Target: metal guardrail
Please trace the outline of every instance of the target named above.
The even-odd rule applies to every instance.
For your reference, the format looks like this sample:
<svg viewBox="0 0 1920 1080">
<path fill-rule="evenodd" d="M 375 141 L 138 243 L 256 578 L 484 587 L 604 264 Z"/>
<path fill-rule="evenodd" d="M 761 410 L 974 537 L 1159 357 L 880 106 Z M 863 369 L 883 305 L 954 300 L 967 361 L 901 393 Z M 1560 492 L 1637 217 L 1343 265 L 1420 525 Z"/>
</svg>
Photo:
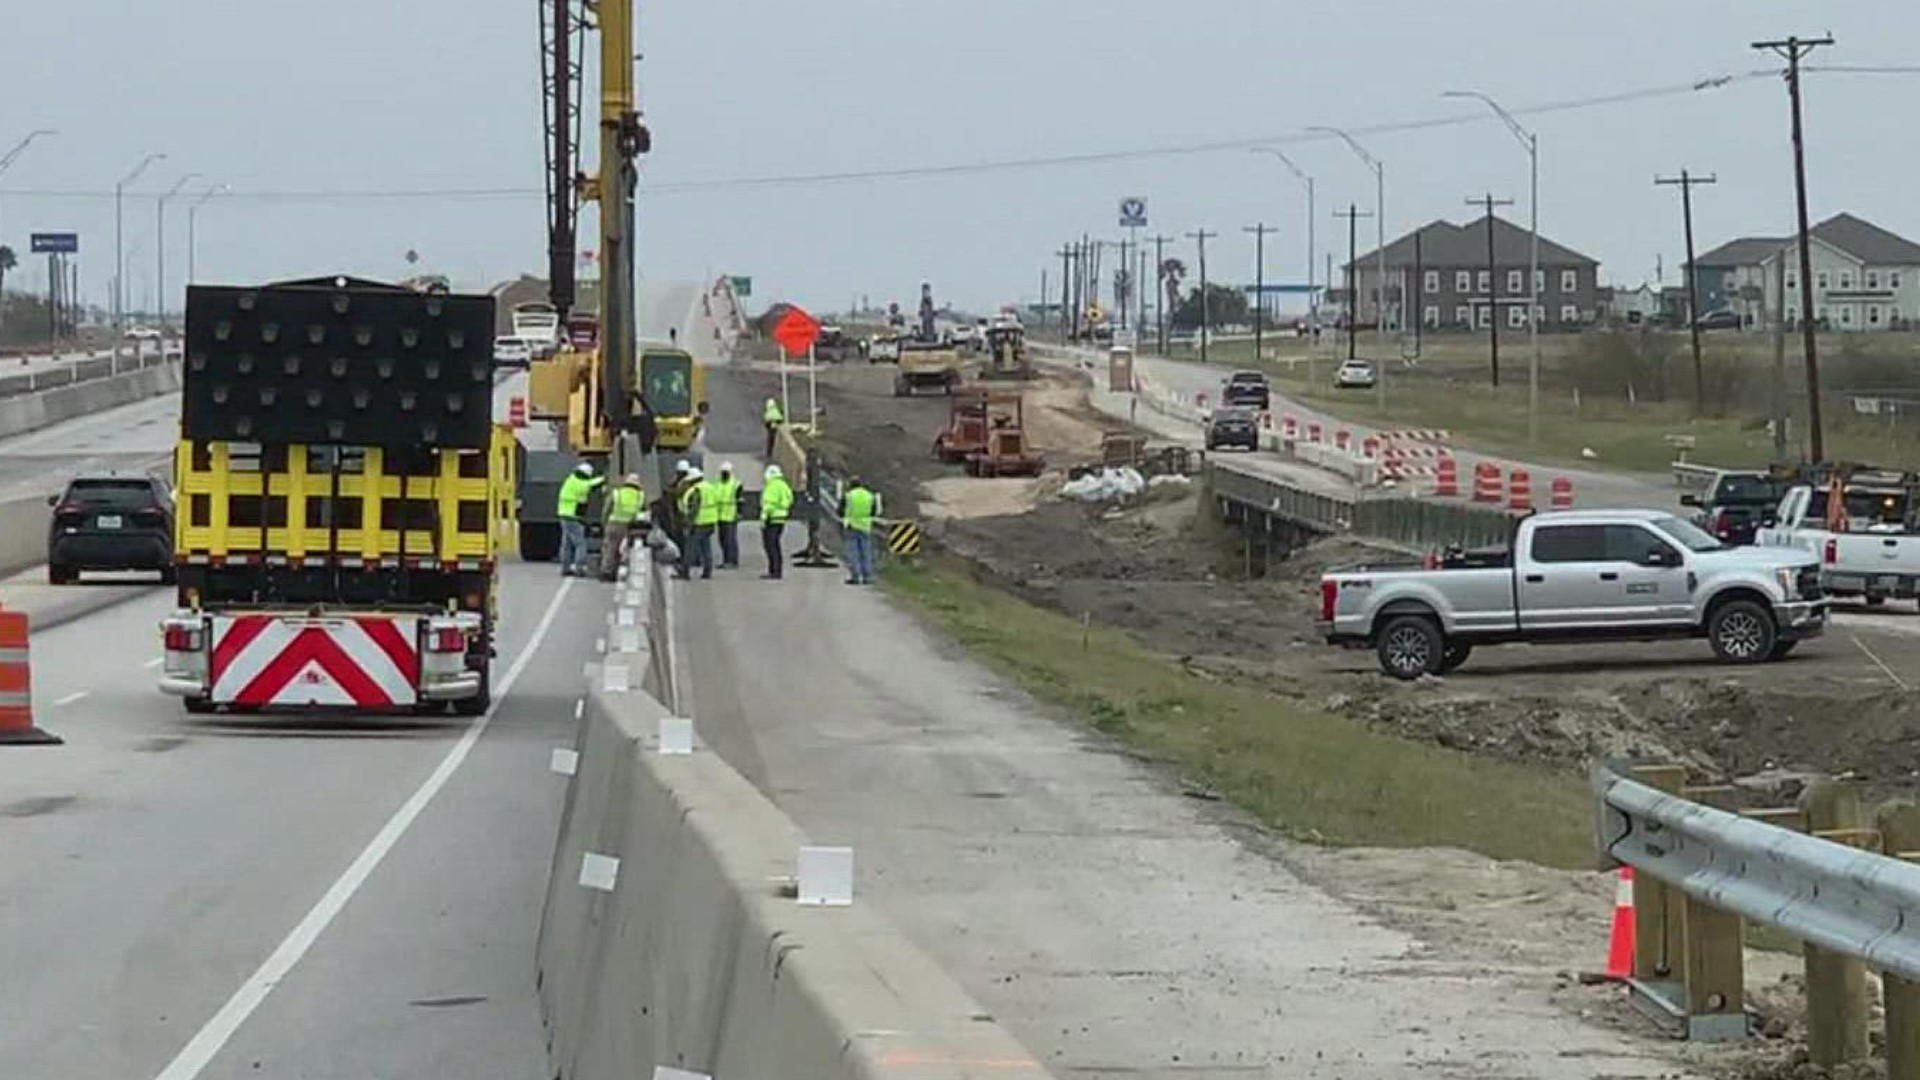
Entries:
<svg viewBox="0 0 1920 1080">
<path fill-rule="evenodd" d="M 1810 784 L 1798 808 L 1736 812 L 1729 808 L 1733 788 L 1687 788 L 1682 767 L 1609 764 L 1595 769 L 1600 852 L 1606 862 L 1635 869 L 1635 914 L 1639 929 L 1633 984 L 1637 1001 L 1669 1016 L 1692 1039 L 1738 1039 L 1750 1033 L 1743 1002 L 1743 920 L 1778 929 L 1805 943 L 1809 1047 L 1815 1065 L 1830 1066 L 1866 1058 L 1869 1045 L 1865 968 L 1884 974 L 1889 1080 L 1920 1080 L 1920 864 L 1920 816 L 1909 804 L 1888 806 L 1869 827 L 1852 786 L 1820 778 Z"/>
<path fill-rule="evenodd" d="M 43 366 L 25 373 L 9 375 L 0 374 L 0 398 L 13 397 L 97 380 L 161 365 L 169 359 L 160 355 L 124 356 L 117 351 L 111 355 L 56 362 L 58 366 Z M 6 361 L 0 359 L 0 373 L 5 371 Z"/>
<path fill-rule="evenodd" d="M 1501 510 L 1480 506 L 1414 498 L 1392 497 L 1350 499 L 1299 489 L 1273 478 L 1242 470 L 1229 461 L 1209 458 L 1206 469 L 1215 496 L 1265 516 L 1277 518 L 1319 533 L 1344 534 L 1421 549 L 1460 545 L 1468 547 L 1506 543 L 1511 537 L 1512 518 Z"/>
</svg>

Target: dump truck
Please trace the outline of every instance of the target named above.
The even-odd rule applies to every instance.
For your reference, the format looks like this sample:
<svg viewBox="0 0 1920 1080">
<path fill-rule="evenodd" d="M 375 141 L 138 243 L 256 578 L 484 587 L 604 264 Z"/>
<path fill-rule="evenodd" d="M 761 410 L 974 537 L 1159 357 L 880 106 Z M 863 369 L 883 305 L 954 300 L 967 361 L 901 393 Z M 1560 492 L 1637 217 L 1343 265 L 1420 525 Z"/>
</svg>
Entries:
<svg viewBox="0 0 1920 1080">
<path fill-rule="evenodd" d="M 421 293 L 391 285 L 338 276 L 249 287 L 193 286 L 188 291 L 181 423 L 175 458 L 177 608 L 162 620 L 161 691 L 183 698 L 188 713 L 330 708 L 380 714 L 445 710 L 476 716 L 490 708 L 499 548 L 514 535 L 519 449 L 512 430 L 492 418 L 494 300 L 487 296 Z"/>
</svg>

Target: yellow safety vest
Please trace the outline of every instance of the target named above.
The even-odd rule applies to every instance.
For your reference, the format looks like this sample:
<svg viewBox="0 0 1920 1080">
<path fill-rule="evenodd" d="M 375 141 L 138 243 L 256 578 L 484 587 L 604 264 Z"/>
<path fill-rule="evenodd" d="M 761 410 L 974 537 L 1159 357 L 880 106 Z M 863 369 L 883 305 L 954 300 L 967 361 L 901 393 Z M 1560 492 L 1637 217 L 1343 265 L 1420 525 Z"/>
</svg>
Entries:
<svg viewBox="0 0 1920 1080">
<path fill-rule="evenodd" d="M 762 521 L 768 523 L 784 522 L 789 517 L 794 500 L 794 495 L 790 485 L 781 477 L 772 477 L 767 480 L 761 496 L 761 513 Z"/>
<path fill-rule="evenodd" d="M 712 480 L 703 480 L 695 487 L 699 494 L 699 504 L 695 512 L 694 525 L 699 526 L 709 526 L 718 524 L 720 520 L 722 495 L 720 484 Z"/>
<path fill-rule="evenodd" d="M 559 490 L 557 505 L 557 515 L 562 518 L 578 518 L 580 508 L 589 498 L 593 490 L 605 482 L 605 477 L 586 478 L 575 472 L 569 474 L 562 483 Z"/>
<path fill-rule="evenodd" d="M 742 485 L 738 478 L 724 478 L 714 482 L 719 493 L 718 514 L 718 521 L 722 523 L 731 523 L 738 521 L 739 497 Z"/>
<path fill-rule="evenodd" d="M 877 504 L 877 497 L 874 492 L 864 487 L 855 487 L 846 492 L 843 499 L 843 523 L 848 529 L 863 533 L 872 533 Z"/>
<path fill-rule="evenodd" d="M 779 402 L 775 399 L 769 398 L 763 412 L 763 422 L 770 425 L 780 424 L 784 422 L 784 414 Z"/>
<path fill-rule="evenodd" d="M 609 521 L 618 524 L 630 524 L 638 518 L 644 503 L 644 492 L 639 486 L 623 485 L 613 490 L 608 516 Z"/>
</svg>

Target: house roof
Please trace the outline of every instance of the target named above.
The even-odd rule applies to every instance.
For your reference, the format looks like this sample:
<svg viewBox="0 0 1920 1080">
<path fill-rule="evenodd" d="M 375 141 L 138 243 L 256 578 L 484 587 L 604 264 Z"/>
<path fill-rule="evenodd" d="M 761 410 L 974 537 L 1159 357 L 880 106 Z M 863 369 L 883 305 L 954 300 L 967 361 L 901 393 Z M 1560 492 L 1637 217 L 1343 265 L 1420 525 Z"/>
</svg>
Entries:
<svg viewBox="0 0 1920 1080">
<path fill-rule="evenodd" d="M 1415 237 L 1419 238 L 1420 262 L 1429 267 L 1480 266 L 1487 262 L 1488 218 L 1483 217 L 1460 226 L 1441 219 L 1432 222 L 1389 243 L 1386 247 L 1386 262 L 1393 266 L 1409 266 L 1415 263 Z M 1507 266 L 1527 264 L 1531 254 L 1531 235 L 1527 230 L 1495 215 L 1492 220 L 1495 263 Z M 1597 260 L 1555 243 L 1543 235 L 1539 243 L 1539 259 L 1543 266 L 1598 266 Z M 1374 265 L 1379 249 L 1375 248 L 1355 258 L 1362 268 Z"/>
<path fill-rule="evenodd" d="M 1848 213 L 1839 213 L 1812 227 L 1811 232 L 1814 237 L 1864 263 L 1879 265 L 1920 265 L 1920 245 Z M 1730 241 L 1698 256 L 1698 264 L 1709 267 L 1730 267 L 1760 265 L 1795 241 L 1793 236 L 1781 237 L 1749 237 Z"/>
</svg>

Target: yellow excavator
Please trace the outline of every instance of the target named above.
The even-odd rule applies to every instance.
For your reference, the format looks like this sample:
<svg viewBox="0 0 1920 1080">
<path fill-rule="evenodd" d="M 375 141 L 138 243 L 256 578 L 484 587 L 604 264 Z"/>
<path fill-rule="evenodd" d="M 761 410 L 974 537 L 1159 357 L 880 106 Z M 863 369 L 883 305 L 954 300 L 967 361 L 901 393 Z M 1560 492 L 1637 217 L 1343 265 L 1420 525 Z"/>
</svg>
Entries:
<svg viewBox="0 0 1920 1080">
<path fill-rule="evenodd" d="M 648 427 L 658 435 L 656 445 L 671 450 L 691 447 L 705 418 L 704 370 L 689 351 L 667 342 L 641 344 L 634 305 L 637 158 L 651 149 L 651 133 L 637 107 L 634 84 L 634 0 L 541 0 L 543 73 L 545 77 L 550 297 L 566 334 L 558 351 L 529 365 L 528 416 L 553 425 L 555 449 L 525 451 L 520 473 L 522 554 L 529 559 L 551 558 L 559 549 L 559 524 L 555 511 L 559 484 L 582 458 L 598 462 L 603 471 L 615 475 L 642 470 L 643 449 L 635 435 Z M 597 314 L 575 313 L 576 220 L 580 203 L 599 205 Z M 591 175 L 579 170 L 582 60 L 588 33 L 597 31 L 599 50 L 598 172 Z M 597 522 L 599 510 L 590 504 L 586 518 Z"/>
</svg>

